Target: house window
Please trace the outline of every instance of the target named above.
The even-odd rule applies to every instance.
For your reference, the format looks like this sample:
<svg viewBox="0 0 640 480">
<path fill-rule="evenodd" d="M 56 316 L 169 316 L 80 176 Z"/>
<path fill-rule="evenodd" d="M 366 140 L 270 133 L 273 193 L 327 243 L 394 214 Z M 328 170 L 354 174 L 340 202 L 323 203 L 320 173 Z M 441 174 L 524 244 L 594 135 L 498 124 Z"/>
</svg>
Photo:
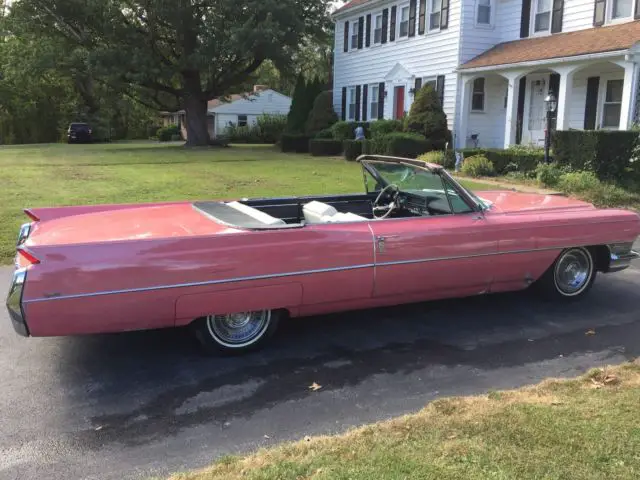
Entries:
<svg viewBox="0 0 640 480">
<path fill-rule="evenodd" d="M 376 120 L 379 116 L 379 102 L 378 104 L 379 96 L 379 84 L 369 86 L 369 93 L 371 101 L 370 102 L 370 114 L 369 116 L 371 120 Z"/>
<path fill-rule="evenodd" d="M 612 5 L 612 19 L 614 19 L 630 17 L 632 13 L 633 0 L 613 0 Z"/>
<path fill-rule="evenodd" d="M 356 88 L 354 87 L 349 87 L 348 92 L 348 118 L 350 121 L 355 120 L 356 106 Z"/>
<path fill-rule="evenodd" d="M 426 77 L 422 79 L 422 89 L 426 86 L 431 86 L 431 87 L 435 92 L 437 89 L 437 79 L 434 77 Z"/>
<path fill-rule="evenodd" d="M 491 0 L 478 0 L 477 5 L 477 24 L 482 25 L 491 25 Z"/>
<path fill-rule="evenodd" d="M 441 16 L 440 12 L 441 6 L 441 0 L 431 0 L 430 5 L 429 30 L 436 30 L 440 28 L 440 20 Z"/>
<path fill-rule="evenodd" d="M 238 115 L 237 121 L 237 125 L 240 127 L 246 127 L 248 124 L 248 119 L 247 115 Z"/>
<path fill-rule="evenodd" d="M 481 77 L 474 80 L 473 84 L 472 101 L 471 110 L 475 112 L 483 112 L 485 105 L 485 78 Z"/>
<path fill-rule="evenodd" d="M 602 128 L 618 128 L 620 123 L 623 88 L 624 80 L 608 80 L 606 86 L 605 99 L 603 109 Z"/>
<path fill-rule="evenodd" d="M 409 18 L 410 10 L 409 6 L 401 8 L 400 13 L 400 22 L 399 37 L 407 37 L 409 29 Z"/>
<path fill-rule="evenodd" d="M 355 22 L 351 22 L 352 29 L 351 38 L 351 49 L 356 49 L 358 48 L 359 26 L 359 22 L 357 21 L 353 21 Z"/>
<path fill-rule="evenodd" d="M 534 32 L 542 32 L 549 31 L 550 26 L 551 12 L 551 6 L 552 0 L 537 0 L 536 5 L 534 24 Z"/>
<path fill-rule="evenodd" d="M 383 19 L 382 14 L 379 14 L 375 16 L 374 30 L 374 44 L 378 44 L 381 43 L 382 37 L 382 21 Z"/>
</svg>

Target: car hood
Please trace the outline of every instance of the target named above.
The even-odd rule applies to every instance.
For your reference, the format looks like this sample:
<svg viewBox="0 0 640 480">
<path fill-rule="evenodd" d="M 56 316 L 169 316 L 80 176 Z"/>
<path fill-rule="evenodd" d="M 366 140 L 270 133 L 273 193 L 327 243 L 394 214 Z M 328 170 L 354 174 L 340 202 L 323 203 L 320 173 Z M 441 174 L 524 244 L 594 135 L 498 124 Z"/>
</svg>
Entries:
<svg viewBox="0 0 640 480">
<path fill-rule="evenodd" d="M 484 191 L 477 192 L 477 196 L 491 204 L 494 210 L 502 213 L 525 212 L 532 212 L 554 210 L 594 209 L 595 208 L 592 204 L 560 195 L 554 195 L 525 193 L 509 191 Z"/>
<path fill-rule="evenodd" d="M 36 223 L 25 245 L 27 246 L 73 244 L 133 240 L 138 240 L 209 235 L 223 233 L 233 233 L 238 231 L 217 223 L 196 211 L 190 203 L 168 205 L 144 206 L 62 216 Z"/>
</svg>

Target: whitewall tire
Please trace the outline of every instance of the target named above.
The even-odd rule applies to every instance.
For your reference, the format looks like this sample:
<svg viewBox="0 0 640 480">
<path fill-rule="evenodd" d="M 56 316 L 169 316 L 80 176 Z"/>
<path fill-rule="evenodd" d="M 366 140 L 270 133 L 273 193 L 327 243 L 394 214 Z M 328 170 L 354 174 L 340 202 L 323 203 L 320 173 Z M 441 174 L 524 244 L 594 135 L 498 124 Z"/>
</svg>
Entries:
<svg viewBox="0 0 640 480">
<path fill-rule="evenodd" d="M 595 280 L 597 273 L 593 254 L 588 248 L 582 247 L 573 247 L 565 250 L 561 253 L 554 263 L 540 279 L 538 282 L 539 289 L 548 296 L 553 298 L 567 300 L 576 299 L 586 294 L 591 288 Z"/>
</svg>

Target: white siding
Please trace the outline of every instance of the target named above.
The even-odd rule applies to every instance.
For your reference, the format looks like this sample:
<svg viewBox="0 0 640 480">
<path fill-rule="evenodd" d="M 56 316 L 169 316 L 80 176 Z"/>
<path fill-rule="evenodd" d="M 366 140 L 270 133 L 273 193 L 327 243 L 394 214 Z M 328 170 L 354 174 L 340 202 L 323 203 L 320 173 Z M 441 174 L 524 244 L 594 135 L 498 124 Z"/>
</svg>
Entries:
<svg viewBox="0 0 640 480">
<path fill-rule="evenodd" d="M 563 32 L 567 32 L 585 29 L 588 28 L 593 28 L 594 6 L 594 1 L 582 0 L 565 0 L 563 22 Z"/>
<path fill-rule="evenodd" d="M 498 0 L 498 6 L 497 25 L 499 26 L 500 32 L 500 42 L 506 42 L 520 39 L 520 35 L 522 8 L 522 0 Z"/>
<path fill-rule="evenodd" d="M 291 98 L 274 91 L 275 90 L 267 90 L 253 95 L 245 99 L 240 99 L 233 102 L 227 103 L 210 110 L 210 112 L 218 114 L 251 115 L 260 115 L 265 113 L 272 114 L 288 114 L 291 104 Z"/>
<path fill-rule="evenodd" d="M 479 146 L 482 147 L 503 148 L 503 143 L 506 117 L 505 98 L 508 84 L 506 79 L 497 75 L 489 75 L 485 77 L 485 112 L 471 112 L 469 107 L 469 114 L 465 139 L 474 134 L 478 134 Z M 466 146 L 473 146 L 469 140 Z M 469 100 L 471 103 L 471 94 Z"/>
<path fill-rule="evenodd" d="M 219 113 L 215 115 L 216 133 L 217 134 L 225 133 L 224 132 L 230 122 L 237 125 L 238 123 L 238 114 L 229 114 Z M 248 126 L 255 125 L 259 116 L 260 115 L 247 115 Z"/>
<path fill-rule="evenodd" d="M 408 91 L 414 87 L 415 78 L 434 77 L 445 74 L 444 102 L 443 106 L 451 128 L 454 122 L 457 91 L 457 76 L 455 72 L 459 59 L 459 42 L 460 10 L 461 2 L 453 0 L 450 4 L 449 29 L 419 35 L 416 24 L 416 37 L 398 39 L 399 23 L 396 28 L 396 40 L 385 44 L 372 45 L 359 50 L 355 50 L 345 53 L 343 47 L 345 21 L 356 21 L 361 16 L 372 14 L 372 25 L 375 14 L 394 5 L 398 5 L 398 11 L 405 3 L 387 2 L 373 10 L 362 11 L 347 17 L 339 17 L 336 22 L 335 35 L 334 102 L 335 111 L 341 116 L 342 104 L 342 88 L 356 85 L 375 84 L 386 81 L 387 96 L 385 100 L 384 118 L 393 118 L 394 87 L 405 85 L 405 110 L 409 110 L 413 98 Z M 407 72 L 397 78 L 385 78 L 398 64 Z"/>
</svg>

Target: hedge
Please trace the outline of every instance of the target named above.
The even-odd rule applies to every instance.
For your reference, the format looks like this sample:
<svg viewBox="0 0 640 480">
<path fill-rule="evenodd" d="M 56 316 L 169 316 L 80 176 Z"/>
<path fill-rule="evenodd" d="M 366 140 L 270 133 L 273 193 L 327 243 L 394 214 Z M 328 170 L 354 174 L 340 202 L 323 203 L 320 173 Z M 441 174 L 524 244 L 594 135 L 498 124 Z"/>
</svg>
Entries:
<svg viewBox="0 0 640 480">
<path fill-rule="evenodd" d="M 580 131 L 569 130 L 567 131 L 555 131 L 552 137 L 553 159 L 561 166 L 565 166 L 576 171 L 590 171 L 596 174 L 600 180 L 609 181 L 624 181 L 628 175 L 632 165 L 631 160 L 638 142 L 638 131 L 614 131 L 598 130 Z"/>
<path fill-rule="evenodd" d="M 470 148 L 457 150 L 463 154 L 464 159 L 474 156 L 482 156 L 487 158 L 494 166 L 495 172 L 499 175 L 512 171 L 519 171 L 525 173 L 534 171 L 539 163 L 544 161 L 544 153 L 523 152 L 516 149 L 494 149 Z"/>
<path fill-rule="evenodd" d="M 379 120 L 371 123 L 370 126 L 370 130 L 371 138 L 376 138 L 388 134 L 396 132 L 402 132 L 403 128 L 403 122 L 400 120 Z"/>
<path fill-rule="evenodd" d="M 170 125 L 165 127 L 158 129 L 157 134 L 158 140 L 162 142 L 167 142 L 171 141 L 173 136 L 180 135 L 180 128 L 176 125 Z"/>
<path fill-rule="evenodd" d="M 309 140 L 309 144 L 308 148 L 309 152 L 312 156 L 336 156 L 341 154 L 343 149 L 343 145 L 340 141 L 332 139 L 316 139 L 318 138 Z"/>
<path fill-rule="evenodd" d="M 281 144 L 281 152 L 308 153 L 309 149 L 309 139 L 306 135 L 298 134 L 293 134 L 290 133 L 286 134 L 282 134 L 280 142 Z"/>
<path fill-rule="evenodd" d="M 403 133 L 397 132 L 381 136 L 376 138 L 371 141 L 372 145 L 372 153 L 413 159 L 430 150 L 430 143 L 422 135 L 411 133 Z"/>
<path fill-rule="evenodd" d="M 343 141 L 344 158 L 348 161 L 355 161 L 360 155 L 374 153 L 371 149 L 372 145 L 372 142 L 368 140 L 358 140 L 348 139 Z"/>
</svg>

